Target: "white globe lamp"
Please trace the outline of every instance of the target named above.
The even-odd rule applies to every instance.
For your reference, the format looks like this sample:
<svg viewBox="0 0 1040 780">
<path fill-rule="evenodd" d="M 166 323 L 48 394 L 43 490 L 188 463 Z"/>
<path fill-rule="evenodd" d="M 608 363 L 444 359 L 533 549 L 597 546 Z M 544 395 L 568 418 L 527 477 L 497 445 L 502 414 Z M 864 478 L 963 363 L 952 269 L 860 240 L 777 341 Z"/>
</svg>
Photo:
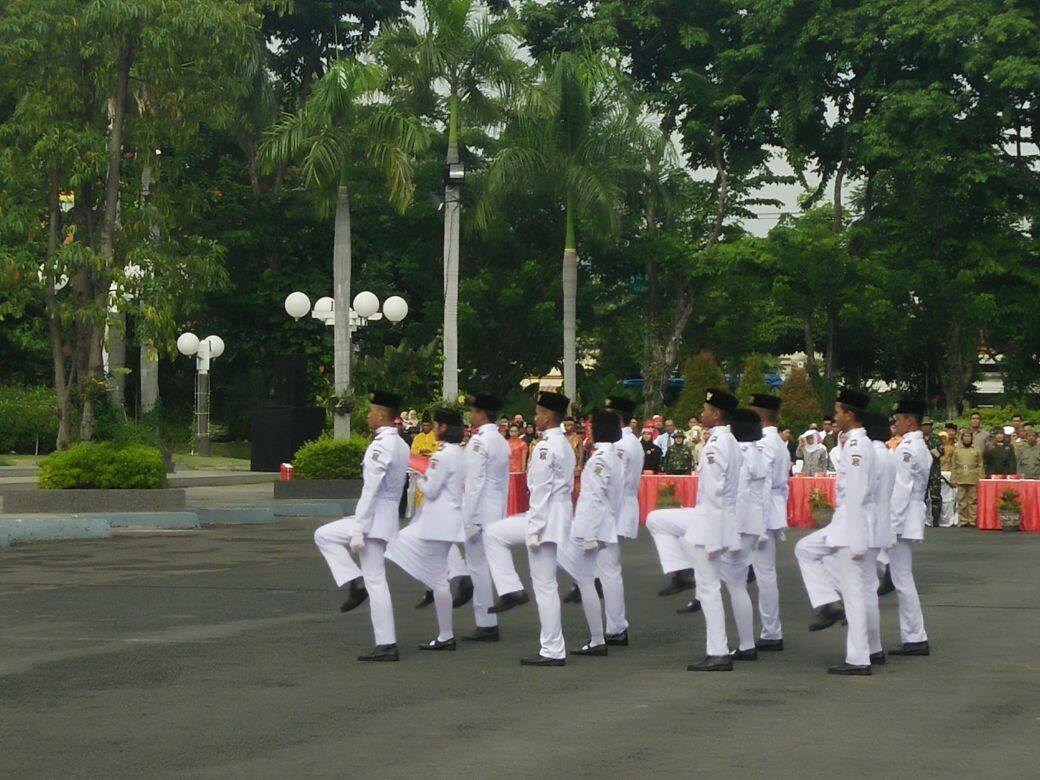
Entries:
<svg viewBox="0 0 1040 780">
<path fill-rule="evenodd" d="M 298 291 L 290 294 L 286 297 L 284 305 L 286 312 L 295 319 L 298 320 L 307 314 L 310 309 L 310 299 L 303 293 Z"/>
<path fill-rule="evenodd" d="M 333 315 L 335 308 L 335 303 L 333 298 L 325 296 L 318 299 L 314 305 L 314 315 L 317 317 L 322 318 Z"/>
<path fill-rule="evenodd" d="M 179 336 L 176 343 L 178 351 L 183 355 L 188 356 L 195 355 L 198 351 L 200 340 L 192 333 L 188 332 Z"/>
<path fill-rule="evenodd" d="M 400 322 L 407 316 L 408 310 L 407 302 L 399 296 L 391 296 L 384 301 L 383 312 L 389 322 Z"/>
<path fill-rule="evenodd" d="M 364 291 L 357 294 L 353 302 L 353 308 L 362 319 L 369 319 L 379 310 L 379 301 L 375 294 L 368 291 Z"/>
<path fill-rule="evenodd" d="M 220 336 L 212 335 L 205 339 L 209 346 L 210 354 L 210 358 L 217 358 L 221 356 L 226 348 L 223 340 Z"/>
</svg>

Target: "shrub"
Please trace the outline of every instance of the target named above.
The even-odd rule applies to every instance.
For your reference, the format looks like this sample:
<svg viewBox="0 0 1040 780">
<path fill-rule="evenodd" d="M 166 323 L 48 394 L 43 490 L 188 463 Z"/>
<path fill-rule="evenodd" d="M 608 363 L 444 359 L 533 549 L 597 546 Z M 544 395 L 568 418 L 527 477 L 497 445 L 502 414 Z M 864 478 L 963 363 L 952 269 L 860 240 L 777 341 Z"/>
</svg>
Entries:
<svg viewBox="0 0 1040 780">
<path fill-rule="evenodd" d="M 792 436 L 798 437 L 813 423 L 821 424 L 823 413 L 812 384 L 805 370 L 801 368 L 793 368 L 789 374 L 780 391 L 781 403 L 781 422 L 792 429 Z"/>
<path fill-rule="evenodd" d="M 713 354 L 706 351 L 702 351 L 690 357 L 683 363 L 683 372 L 684 384 L 683 389 L 671 411 L 671 417 L 676 420 L 677 425 L 684 426 L 689 417 L 699 416 L 703 405 L 706 390 L 710 387 L 726 389 L 725 378 Z M 648 415 L 658 411 L 648 409 L 644 412 Z"/>
<path fill-rule="evenodd" d="M 165 483 L 165 464 L 158 448 L 138 444 L 122 446 L 109 442 L 83 442 L 70 447 L 67 451 L 53 453 L 40 461 L 38 481 L 39 487 L 45 489 L 160 489 Z"/>
<path fill-rule="evenodd" d="M 12 387 L 0 387 L 0 451 L 31 454 L 37 451 L 48 452 L 54 448 L 57 435 L 58 421 L 56 392 L 51 388 L 42 386 L 36 387 Z"/>
<path fill-rule="evenodd" d="M 362 473 L 362 460 L 369 441 L 364 438 L 353 434 L 349 439 L 322 438 L 303 444 L 293 456 L 294 477 L 300 479 L 338 479 L 359 478 Z"/>
<path fill-rule="evenodd" d="M 764 355 L 753 353 L 744 360 L 736 395 L 742 407 L 750 405 L 752 395 L 762 393 L 770 393 L 771 389 L 765 378 L 765 374 L 771 370 L 770 359 Z"/>
</svg>

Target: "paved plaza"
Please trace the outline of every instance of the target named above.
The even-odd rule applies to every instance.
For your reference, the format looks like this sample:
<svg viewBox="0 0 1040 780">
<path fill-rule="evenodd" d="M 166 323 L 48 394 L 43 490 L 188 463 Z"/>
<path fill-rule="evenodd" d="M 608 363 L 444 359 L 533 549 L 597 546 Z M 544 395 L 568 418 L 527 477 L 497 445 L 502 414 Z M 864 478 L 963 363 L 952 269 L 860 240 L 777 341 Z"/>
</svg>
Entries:
<svg viewBox="0 0 1040 780">
<path fill-rule="evenodd" d="M 1018 777 L 1035 776 L 1040 760 L 1040 536 L 932 528 L 914 563 L 934 654 L 929 658 L 892 658 L 869 679 L 825 675 L 826 664 L 843 660 L 843 629 L 809 634 L 809 609 L 793 557 L 794 531 L 779 556 L 786 650 L 724 674 L 689 674 L 684 667 L 704 652 L 703 617 L 675 615 L 684 597 L 658 598 L 662 578 L 648 534 L 624 549 L 632 644 L 603 658 L 571 657 L 565 669 L 520 668 L 519 657 L 537 652 L 537 617 L 533 602 L 502 616 L 502 643 L 461 646 L 456 653 L 421 653 L 415 646 L 435 634 L 433 610 L 413 610 L 422 588 L 391 565 L 389 569 L 402 657 L 398 664 L 364 665 L 353 658 L 373 644 L 367 607 L 341 616 L 340 598 L 311 539 L 318 520 L 295 520 L 274 526 L 213 528 L 195 531 L 122 533 L 108 541 L 44 543 L 0 549 L 0 777 L 489 777 Z M 571 648 L 586 640 L 581 608 L 565 604 L 565 632 Z M 895 595 L 883 599 L 883 635 L 889 646 L 898 640 Z M 473 628 L 468 606 L 455 612 L 458 635 Z"/>
</svg>

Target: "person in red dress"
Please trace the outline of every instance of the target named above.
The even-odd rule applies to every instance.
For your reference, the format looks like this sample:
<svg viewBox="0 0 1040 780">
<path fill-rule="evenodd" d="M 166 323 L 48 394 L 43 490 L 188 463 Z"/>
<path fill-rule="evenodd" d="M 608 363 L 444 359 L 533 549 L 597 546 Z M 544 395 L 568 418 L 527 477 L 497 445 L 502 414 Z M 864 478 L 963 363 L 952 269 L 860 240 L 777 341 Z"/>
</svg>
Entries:
<svg viewBox="0 0 1040 780">
<path fill-rule="evenodd" d="M 517 424 L 513 424 L 508 429 L 509 437 L 507 442 L 510 448 L 509 469 L 511 473 L 515 472 L 526 473 L 529 446 L 521 435 L 521 429 Z"/>
</svg>

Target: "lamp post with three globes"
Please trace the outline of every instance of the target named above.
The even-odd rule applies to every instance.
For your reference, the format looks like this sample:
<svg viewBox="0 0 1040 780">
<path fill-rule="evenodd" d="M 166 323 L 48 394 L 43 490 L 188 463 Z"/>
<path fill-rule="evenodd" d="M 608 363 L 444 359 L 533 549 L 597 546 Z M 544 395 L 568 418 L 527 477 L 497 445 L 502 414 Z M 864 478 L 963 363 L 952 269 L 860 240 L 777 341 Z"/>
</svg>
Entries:
<svg viewBox="0 0 1040 780">
<path fill-rule="evenodd" d="M 179 352 L 183 355 L 196 357 L 196 388 L 195 397 L 196 419 L 194 441 L 196 454 L 207 456 L 210 454 L 210 439 L 209 424 L 210 394 L 209 371 L 211 361 L 221 356 L 226 348 L 222 337 L 212 335 L 200 340 L 195 334 L 188 332 L 178 337 L 176 344 Z"/>
</svg>

